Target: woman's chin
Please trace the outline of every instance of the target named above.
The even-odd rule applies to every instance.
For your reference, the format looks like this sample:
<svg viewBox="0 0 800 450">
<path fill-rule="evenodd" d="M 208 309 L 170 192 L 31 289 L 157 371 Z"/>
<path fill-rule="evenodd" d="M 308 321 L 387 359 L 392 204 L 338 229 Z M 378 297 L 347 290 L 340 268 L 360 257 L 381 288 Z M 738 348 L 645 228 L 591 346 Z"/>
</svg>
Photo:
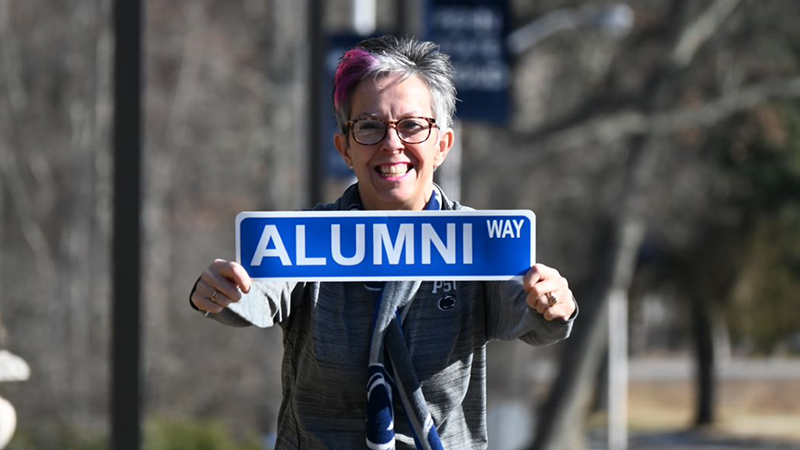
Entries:
<svg viewBox="0 0 800 450">
<path fill-rule="evenodd" d="M 366 195 L 372 198 L 374 205 L 371 205 L 376 209 L 385 209 L 389 210 L 404 209 L 418 209 L 420 205 L 424 205 L 427 199 L 418 198 L 424 195 L 425 189 L 419 188 L 418 184 L 421 181 L 416 178 L 413 170 L 399 176 L 384 176 L 381 174 L 373 174 L 370 179 L 370 189 L 372 192 Z"/>
<path fill-rule="evenodd" d="M 424 204 L 424 202 L 407 189 L 398 186 L 397 188 L 385 190 L 377 190 L 374 197 L 376 209 L 394 210 L 399 209 L 403 210 L 408 209 L 414 209 L 417 204 L 420 203 Z"/>
</svg>

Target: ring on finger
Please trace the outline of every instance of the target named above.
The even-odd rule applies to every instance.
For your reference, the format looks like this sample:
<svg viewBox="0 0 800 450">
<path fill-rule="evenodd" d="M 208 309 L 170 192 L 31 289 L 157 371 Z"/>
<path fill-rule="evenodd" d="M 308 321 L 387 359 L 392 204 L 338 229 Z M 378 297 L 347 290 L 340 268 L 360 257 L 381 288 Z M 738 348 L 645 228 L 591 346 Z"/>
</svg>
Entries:
<svg viewBox="0 0 800 450">
<path fill-rule="evenodd" d="M 551 307 L 557 304 L 559 300 L 558 299 L 557 295 L 551 292 L 549 292 L 545 294 L 548 304 Z"/>
<path fill-rule="evenodd" d="M 211 294 L 210 298 L 212 302 L 217 303 L 217 298 L 219 293 L 220 292 L 215 289 L 213 293 Z"/>
</svg>

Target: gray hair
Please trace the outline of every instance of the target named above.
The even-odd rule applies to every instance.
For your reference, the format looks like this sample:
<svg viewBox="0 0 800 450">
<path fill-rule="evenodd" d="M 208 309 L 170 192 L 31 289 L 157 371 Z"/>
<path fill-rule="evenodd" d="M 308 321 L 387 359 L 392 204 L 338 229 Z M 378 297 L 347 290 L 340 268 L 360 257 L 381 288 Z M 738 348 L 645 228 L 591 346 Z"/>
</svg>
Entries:
<svg viewBox="0 0 800 450">
<path fill-rule="evenodd" d="M 450 127 L 455 112 L 456 92 L 454 81 L 454 71 L 449 55 L 439 52 L 439 46 L 431 42 L 417 40 L 407 37 L 400 38 L 388 35 L 382 37 L 367 39 L 357 44 L 355 48 L 345 53 L 341 59 L 335 75 L 333 92 L 335 117 L 340 131 L 344 133 L 351 110 L 353 93 L 361 82 L 366 79 L 376 80 L 389 75 L 398 74 L 404 79 L 416 75 L 427 84 L 430 93 L 433 112 L 441 130 Z"/>
</svg>

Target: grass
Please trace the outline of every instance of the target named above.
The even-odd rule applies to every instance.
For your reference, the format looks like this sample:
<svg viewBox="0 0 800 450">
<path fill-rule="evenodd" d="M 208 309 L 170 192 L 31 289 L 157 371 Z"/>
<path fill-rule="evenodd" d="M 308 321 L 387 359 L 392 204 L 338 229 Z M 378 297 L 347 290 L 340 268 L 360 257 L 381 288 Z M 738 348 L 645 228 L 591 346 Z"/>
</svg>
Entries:
<svg viewBox="0 0 800 450">
<path fill-rule="evenodd" d="M 770 439 L 800 442 L 800 380 L 794 381 L 723 381 L 718 386 L 717 396 L 716 423 L 706 431 L 744 439 Z M 685 430 L 691 427 L 694 414 L 694 386 L 687 382 L 632 382 L 629 387 L 629 430 L 633 433 L 653 433 Z"/>
</svg>

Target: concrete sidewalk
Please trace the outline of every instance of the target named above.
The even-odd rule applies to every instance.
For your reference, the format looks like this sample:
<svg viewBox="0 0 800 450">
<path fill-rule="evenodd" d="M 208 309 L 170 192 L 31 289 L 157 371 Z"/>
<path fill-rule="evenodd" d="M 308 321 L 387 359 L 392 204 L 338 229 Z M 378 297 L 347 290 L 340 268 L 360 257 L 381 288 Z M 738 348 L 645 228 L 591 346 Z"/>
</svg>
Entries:
<svg viewBox="0 0 800 450">
<path fill-rule="evenodd" d="M 800 381 L 800 359 L 736 359 L 717 361 L 716 370 L 719 381 Z M 695 367 L 694 360 L 689 357 L 680 356 L 660 358 L 634 358 L 629 360 L 629 381 L 689 381 L 693 379 Z M 552 360 L 534 360 L 524 373 L 527 378 L 546 383 L 554 377 L 557 369 L 557 362 Z"/>
<path fill-rule="evenodd" d="M 691 449 L 714 450 L 800 450 L 800 443 L 770 439 L 740 438 L 722 435 L 705 431 L 677 431 L 660 433 L 631 435 L 628 442 L 628 450 L 684 450 Z M 604 432 L 596 431 L 590 434 L 588 448 L 594 450 L 604 450 L 608 447 Z"/>
</svg>

